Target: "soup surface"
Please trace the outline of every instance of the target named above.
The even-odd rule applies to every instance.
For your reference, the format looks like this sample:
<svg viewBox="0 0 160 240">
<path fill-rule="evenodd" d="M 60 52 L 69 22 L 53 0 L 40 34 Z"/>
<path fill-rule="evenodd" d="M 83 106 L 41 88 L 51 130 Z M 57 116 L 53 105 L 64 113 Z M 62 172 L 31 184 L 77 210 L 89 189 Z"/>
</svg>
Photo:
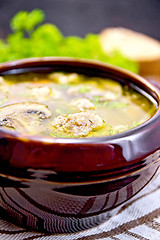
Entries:
<svg viewBox="0 0 160 240">
<path fill-rule="evenodd" d="M 49 74 L 43 74 L 29 73 L 13 75 L 7 75 L 0 78 L 0 126 L 15 131 L 22 132 L 26 134 L 50 135 L 54 137 L 91 137 L 111 135 L 119 133 L 135 127 L 149 119 L 156 112 L 156 106 L 146 97 L 126 85 L 122 86 L 119 82 L 109 79 L 80 75 L 76 73 L 66 73 L 56 72 Z"/>
</svg>

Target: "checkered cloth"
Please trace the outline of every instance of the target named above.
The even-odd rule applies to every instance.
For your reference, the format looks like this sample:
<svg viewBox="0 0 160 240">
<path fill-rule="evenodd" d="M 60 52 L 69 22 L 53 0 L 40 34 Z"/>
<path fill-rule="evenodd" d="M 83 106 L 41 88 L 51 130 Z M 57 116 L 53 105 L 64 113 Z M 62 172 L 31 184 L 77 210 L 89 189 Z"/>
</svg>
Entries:
<svg viewBox="0 0 160 240">
<path fill-rule="evenodd" d="M 52 240 L 50 239 L 59 240 L 122 240 L 160 240 L 160 169 L 153 180 L 138 194 L 133 198 L 125 205 L 119 209 L 119 213 L 109 219 L 109 220 L 98 226 L 81 232 L 69 234 L 56 234 L 38 233 L 21 228 L 3 220 L 3 216 L 1 216 L 0 221 L 0 240 L 29 240 L 33 239 L 40 240 Z"/>
</svg>

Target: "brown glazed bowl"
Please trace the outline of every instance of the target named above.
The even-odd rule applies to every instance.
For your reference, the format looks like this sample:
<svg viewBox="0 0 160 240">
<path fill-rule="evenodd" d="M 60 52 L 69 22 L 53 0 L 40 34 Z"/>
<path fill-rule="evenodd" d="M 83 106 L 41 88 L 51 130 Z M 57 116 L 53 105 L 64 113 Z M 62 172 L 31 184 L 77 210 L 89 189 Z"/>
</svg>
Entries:
<svg viewBox="0 0 160 240">
<path fill-rule="evenodd" d="M 105 64 L 93 61 L 68 58 L 38 58 L 34 59 L 28 59 L 5 63 L 0 65 L 0 75 L 28 72 L 49 72 L 56 71 L 75 72 L 95 76 L 111 78 L 126 84 L 130 85 L 138 91 L 142 92 L 157 104 L 157 110 L 154 116 L 138 127 L 116 135 L 103 137 L 66 139 L 60 138 L 33 136 L 27 136 L 22 133 L 8 131 L 1 127 L 0 130 L 0 214 L 8 220 L 20 226 L 38 231 L 44 231 L 57 233 L 74 232 L 95 226 L 109 218 L 118 208 L 142 189 L 152 178 L 158 169 L 160 158 L 159 159 L 160 139 L 160 98 L 159 91 L 148 82 L 139 76 L 130 72 Z"/>
</svg>

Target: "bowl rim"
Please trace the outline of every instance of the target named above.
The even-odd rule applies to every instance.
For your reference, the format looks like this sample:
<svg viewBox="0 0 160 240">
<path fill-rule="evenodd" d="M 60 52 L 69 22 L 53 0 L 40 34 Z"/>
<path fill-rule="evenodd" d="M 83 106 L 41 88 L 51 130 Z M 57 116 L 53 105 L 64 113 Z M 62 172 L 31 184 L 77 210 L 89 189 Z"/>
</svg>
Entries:
<svg viewBox="0 0 160 240">
<path fill-rule="evenodd" d="M 73 138 L 55 138 L 52 136 L 47 136 L 29 135 L 10 130 L 0 127 L 0 135 L 6 136 L 13 139 L 18 139 L 25 142 L 32 141 L 40 142 L 48 144 L 60 143 L 61 144 L 82 144 L 80 143 L 87 144 L 96 144 L 100 143 L 100 144 L 108 142 L 111 143 L 116 143 L 120 139 L 127 138 L 134 134 L 139 134 L 142 130 L 155 121 L 157 121 L 157 118 L 160 117 L 160 93 L 156 87 L 144 78 L 137 74 L 129 71 L 120 67 L 107 63 L 102 62 L 95 60 L 85 59 L 81 58 L 65 57 L 37 57 L 33 58 L 28 58 L 0 63 L 0 77 L 1 73 L 15 69 L 23 68 L 28 66 L 28 64 L 32 64 L 36 66 L 36 64 L 41 63 L 42 65 L 47 63 L 51 63 L 54 65 L 55 62 L 60 63 L 60 62 L 72 64 L 76 63 L 77 64 L 87 64 L 90 66 L 101 67 L 112 70 L 117 74 L 124 75 L 131 79 L 131 78 L 142 84 L 153 93 L 156 99 L 158 106 L 156 111 L 154 115 L 146 121 L 138 126 L 132 129 L 130 129 L 121 133 L 116 134 L 112 135 L 99 137 Z M 29 67 L 32 68 L 32 66 Z"/>
</svg>

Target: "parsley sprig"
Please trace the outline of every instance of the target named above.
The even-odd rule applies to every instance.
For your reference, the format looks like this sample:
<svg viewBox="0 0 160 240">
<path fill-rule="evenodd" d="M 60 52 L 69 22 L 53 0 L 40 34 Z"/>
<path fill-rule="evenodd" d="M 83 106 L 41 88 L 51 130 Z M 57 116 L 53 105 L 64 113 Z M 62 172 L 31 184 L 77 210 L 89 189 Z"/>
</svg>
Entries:
<svg viewBox="0 0 160 240">
<path fill-rule="evenodd" d="M 134 72 L 138 72 L 138 65 L 134 62 L 125 58 L 120 52 L 116 51 L 111 54 L 113 55 L 106 55 L 103 51 L 101 47 L 98 35 L 94 34 L 88 34 L 83 38 L 75 36 L 64 37 L 60 30 L 53 24 L 47 23 L 42 24 L 45 18 L 45 15 L 43 11 L 39 9 L 36 9 L 30 12 L 24 11 L 18 12 L 11 20 L 11 24 L 10 24 L 12 32 L 5 40 L 0 40 L 0 62 L 32 57 L 57 56 L 75 57 L 78 58 L 95 59 L 104 62 L 110 63 L 116 65 Z"/>
</svg>

